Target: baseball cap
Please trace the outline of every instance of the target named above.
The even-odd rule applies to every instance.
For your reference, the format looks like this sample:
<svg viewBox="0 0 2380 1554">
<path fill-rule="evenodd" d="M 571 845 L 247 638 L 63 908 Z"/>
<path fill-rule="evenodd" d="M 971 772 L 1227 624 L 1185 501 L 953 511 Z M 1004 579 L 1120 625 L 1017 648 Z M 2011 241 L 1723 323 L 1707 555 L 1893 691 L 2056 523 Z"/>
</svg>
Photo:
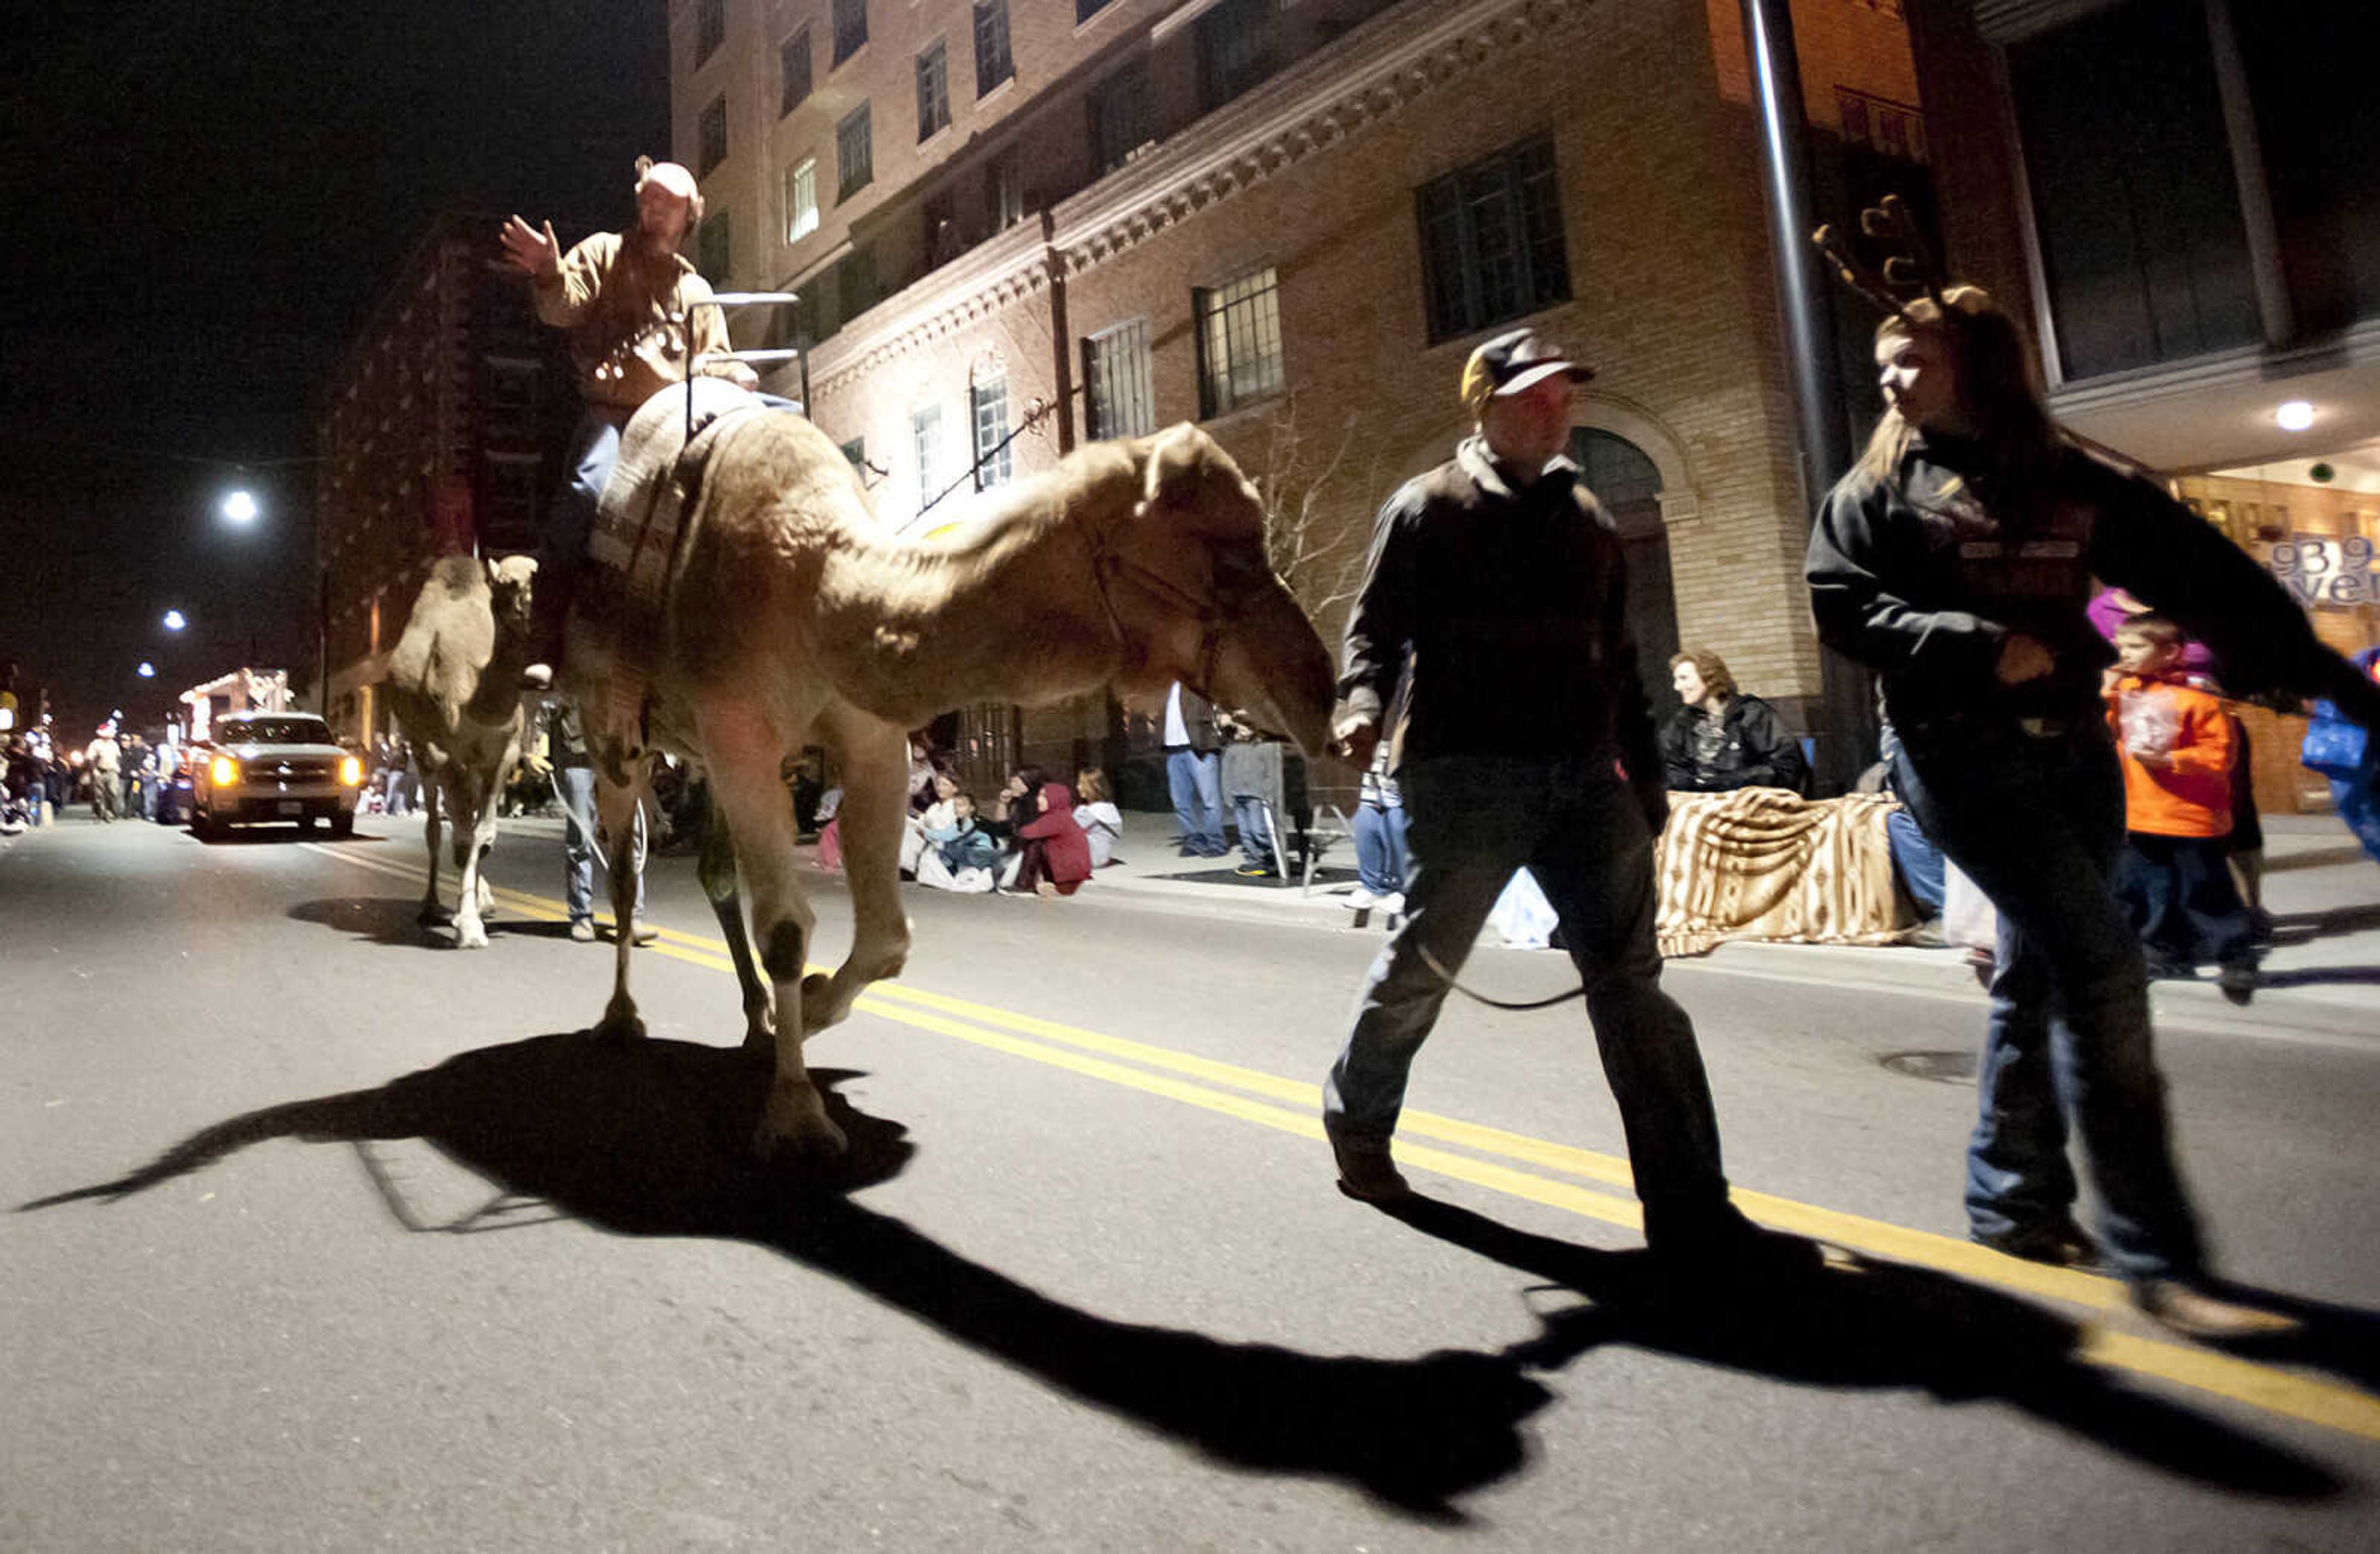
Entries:
<svg viewBox="0 0 2380 1554">
<path fill-rule="evenodd" d="M 1461 395 L 1466 406 L 1482 407 L 1489 397 L 1516 395 L 1556 374 L 1567 374 L 1573 383 L 1584 383 L 1594 377 L 1593 370 L 1569 359 L 1561 351 L 1531 329 L 1520 329 L 1494 337 L 1475 348 L 1466 362 L 1462 378 Z"/>
</svg>

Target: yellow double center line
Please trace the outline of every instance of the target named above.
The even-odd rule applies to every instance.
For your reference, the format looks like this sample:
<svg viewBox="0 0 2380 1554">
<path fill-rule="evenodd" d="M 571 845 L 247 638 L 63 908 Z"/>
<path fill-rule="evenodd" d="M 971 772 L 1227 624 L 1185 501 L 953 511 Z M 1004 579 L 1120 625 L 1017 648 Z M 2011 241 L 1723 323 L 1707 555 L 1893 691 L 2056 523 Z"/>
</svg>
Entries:
<svg viewBox="0 0 2380 1554">
<path fill-rule="evenodd" d="M 885 981 L 857 999 L 856 1011 L 1316 1141 L 1321 1140 L 1319 1087 L 1237 1065 Z M 1627 1159 L 1408 1109 L 1400 1118 L 1399 1163 L 1538 1204 L 1634 1230 L 1642 1225 Z M 2025 1262 L 1967 1242 L 1739 1188 L 1732 1195 L 1739 1208 L 1764 1225 L 1845 1249 L 1939 1271 L 1966 1281 L 2111 1315 L 2131 1314 L 2122 1285 L 2105 1277 Z M 2380 1440 L 2380 1397 L 2338 1382 L 2086 1321 L 2076 1352 L 2082 1361 L 2179 1385 L 2373 1440 Z M 664 928 L 648 952 L 733 975 L 724 942 Z M 338 859 L 420 885 L 425 870 L 350 845 L 307 844 Z M 562 920 L 566 909 L 549 898 L 498 887 L 496 901 L 534 919 Z"/>
</svg>

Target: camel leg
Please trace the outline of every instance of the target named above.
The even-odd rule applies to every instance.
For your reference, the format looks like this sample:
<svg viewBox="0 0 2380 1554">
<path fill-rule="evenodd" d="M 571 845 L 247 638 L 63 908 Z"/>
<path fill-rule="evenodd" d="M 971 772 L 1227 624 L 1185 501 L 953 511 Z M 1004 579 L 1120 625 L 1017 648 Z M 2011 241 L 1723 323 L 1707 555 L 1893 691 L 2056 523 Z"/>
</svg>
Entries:
<svg viewBox="0 0 2380 1554">
<path fill-rule="evenodd" d="M 897 976 L 905 965 L 911 935 L 899 896 L 898 855 L 907 807 L 907 746 L 904 730 L 845 709 L 832 719 L 844 765 L 844 797 L 839 816 L 846 880 L 855 911 L 852 950 L 832 977 L 813 977 L 805 987 L 802 1011 L 805 1033 L 821 1030 L 844 1019 L 856 998 L 875 980 Z"/>
<path fill-rule="evenodd" d="M 619 1039 L 642 1038 L 647 1033 L 629 990 L 629 967 L 634 946 L 636 888 L 642 862 L 643 842 L 638 814 L 642 795 L 642 782 L 617 783 L 599 769 L 596 806 L 601 831 L 608 844 L 608 883 L 615 931 L 615 976 L 613 990 L 596 1032 L 600 1035 Z"/>
<path fill-rule="evenodd" d="M 733 837 L 735 863 L 753 899 L 753 928 L 760 947 L 760 963 L 772 987 L 775 1006 L 774 1075 L 754 1143 L 764 1157 L 788 1147 L 799 1154 L 829 1157 L 842 1154 L 847 1141 L 827 1114 L 803 1059 L 802 985 L 816 919 L 795 874 L 794 818 L 778 771 L 787 742 L 759 710 L 745 703 L 714 698 L 698 709 L 713 802 L 719 806 Z"/>
<path fill-rule="evenodd" d="M 468 774 L 456 785 L 457 832 L 455 851 L 459 877 L 456 925 L 458 948 L 482 948 L 488 945 L 483 916 L 492 904 L 492 890 L 482 875 L 482 865 L 495 836 L 495 813 L 502 793 L 495 783 L 483 783 Z"/>
<path fill-rule="evenodd" d="M 442 924 L 451 919 L 439 904 L 438 882 L 441 869 L 443 773 L 427 773 L 420 786 L 428 858 L 427 878 L 424 895 L 418 921 L 425 925 Z"/>
<path fill-rule="evenodd" d="M 747 1026 L 744 1050 L 757 1055 L 773 1050 L 773 1027 L 770 988 L 756 969 L 739 893 L 733 833 L 715 797 L 707 807 L 698 874 L 731 955 L 742 992 Z"/>
</svg>

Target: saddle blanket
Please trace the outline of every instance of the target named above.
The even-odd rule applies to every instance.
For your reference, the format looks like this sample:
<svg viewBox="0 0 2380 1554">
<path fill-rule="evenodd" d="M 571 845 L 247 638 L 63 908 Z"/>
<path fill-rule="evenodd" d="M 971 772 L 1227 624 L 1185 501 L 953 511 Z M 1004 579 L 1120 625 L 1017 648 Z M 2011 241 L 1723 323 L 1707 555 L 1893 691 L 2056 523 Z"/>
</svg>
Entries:
<svg viewBox="0 0 2380 1554">
<path fill-rule="evenodd" d="M 1885 826 L 1895 801 L 1879 794 L 1809 801 L 1781 788 L 1756 787 L 1713 794 L 1672 792 L 1670 819 L 1658 843 L 1658 907 L 1655 932 L 1663 956 L 1699 955 L 1731 939 L 1814 943 L 1884 944 L 1896 941 L 1903 925 Z"/>
<path fill-rule="evenodd" d="M 701 470 L 762 406 L 759 399 L 722 379 L 704 377 L 662 390 L 638 407 L 622 431 L 618 460 L 603 492 L 569 612 L 565 652 L 572 678 L 584 686 L 601 686 L 600 704 L 582 710 L 632 748 L 640 744 L 642 715 L 664 647 L 666 601 L 685 545 Z"/>
</svg>

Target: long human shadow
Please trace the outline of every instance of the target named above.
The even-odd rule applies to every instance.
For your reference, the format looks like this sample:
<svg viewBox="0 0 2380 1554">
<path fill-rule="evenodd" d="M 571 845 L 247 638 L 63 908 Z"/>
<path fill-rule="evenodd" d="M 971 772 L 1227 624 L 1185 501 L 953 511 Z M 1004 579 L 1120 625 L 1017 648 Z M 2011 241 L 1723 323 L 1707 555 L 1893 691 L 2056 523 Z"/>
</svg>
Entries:
<svg viewBox="0 0 2380 1554">
<path fill-rule="evenodd" d="M 1585 1297 L 1585 1305 L 1540 1316 L 1542 1334 L 1509 1352 L 1533 1368 L 1553 1370 L 1605 1344 L 1631 1344 L 1804 1385 L 1843 1389 L 1917 1389 L 1946 1403 L 2000 1401 L 2119 1453 L 2179 1475 L 2233 1490 L 2290 1500 L 2338 1495 L 2347 1486 L 2325 1465 L 2206 1414 L 2134 1389 L 2078 1357 L 2079 1326 L 2042 1307 L 1929 1270 L 1874 1259 L 1682 1300 L 1680 1287 L 1642 1252 L 1604 1252 L 1519 1230 L 1447 1202 L 1417 1196 L 1385 1210 L 1412 1228 Z"/>
<path fill-rule="evenodd" d="M 1551 1399 L 1515 1355 L 1444 1350 L 1410 1360 L 1314 1354 L 1107 1318 L 1063 1304 L 949 1249 L 910 1225 L 852 1202 L 850 1193 L 896 1175 L 914 1152 L 899 1124 L 861 1114 L 831 1088 L 850 1074 L 813 1070 L 853 1147 L 832 1175 L 771 1170 L 754 1163 L 750 1146 L 768 1073 L 731 1050 L 662 1040 L 613 1044 L 582 1033 L 547 1036 L 474 1050 L 382 1087 L 266 1108 L 207 1127 L 128 1176 L 23 1204 L 20 1213 L 87 1199 L 114 1201 L 207 1167 L 250 1144 L 277 1137 L 353 1144 L 400 1222 L 414 1230 L 476 1231 L 535 1221 L 525 1213 L 540 1202 L 620 1234 L 727 1236 L 765 1245 L 900 1309 L 950 1339 L 1236 1468 L 1341 1480 L 1415 1519 L 1449 1525 L 1469 1521 L 1457 1499 L 1517 1472 L 1528 1454 L 1521 1426 Z M 438 1222 L 407 1206 L 402 1186 L 375 1166 L 374 1142 L 419 1138 L 494 1185 L 495 1197 L 463 1219 Z"/>
</svg>

